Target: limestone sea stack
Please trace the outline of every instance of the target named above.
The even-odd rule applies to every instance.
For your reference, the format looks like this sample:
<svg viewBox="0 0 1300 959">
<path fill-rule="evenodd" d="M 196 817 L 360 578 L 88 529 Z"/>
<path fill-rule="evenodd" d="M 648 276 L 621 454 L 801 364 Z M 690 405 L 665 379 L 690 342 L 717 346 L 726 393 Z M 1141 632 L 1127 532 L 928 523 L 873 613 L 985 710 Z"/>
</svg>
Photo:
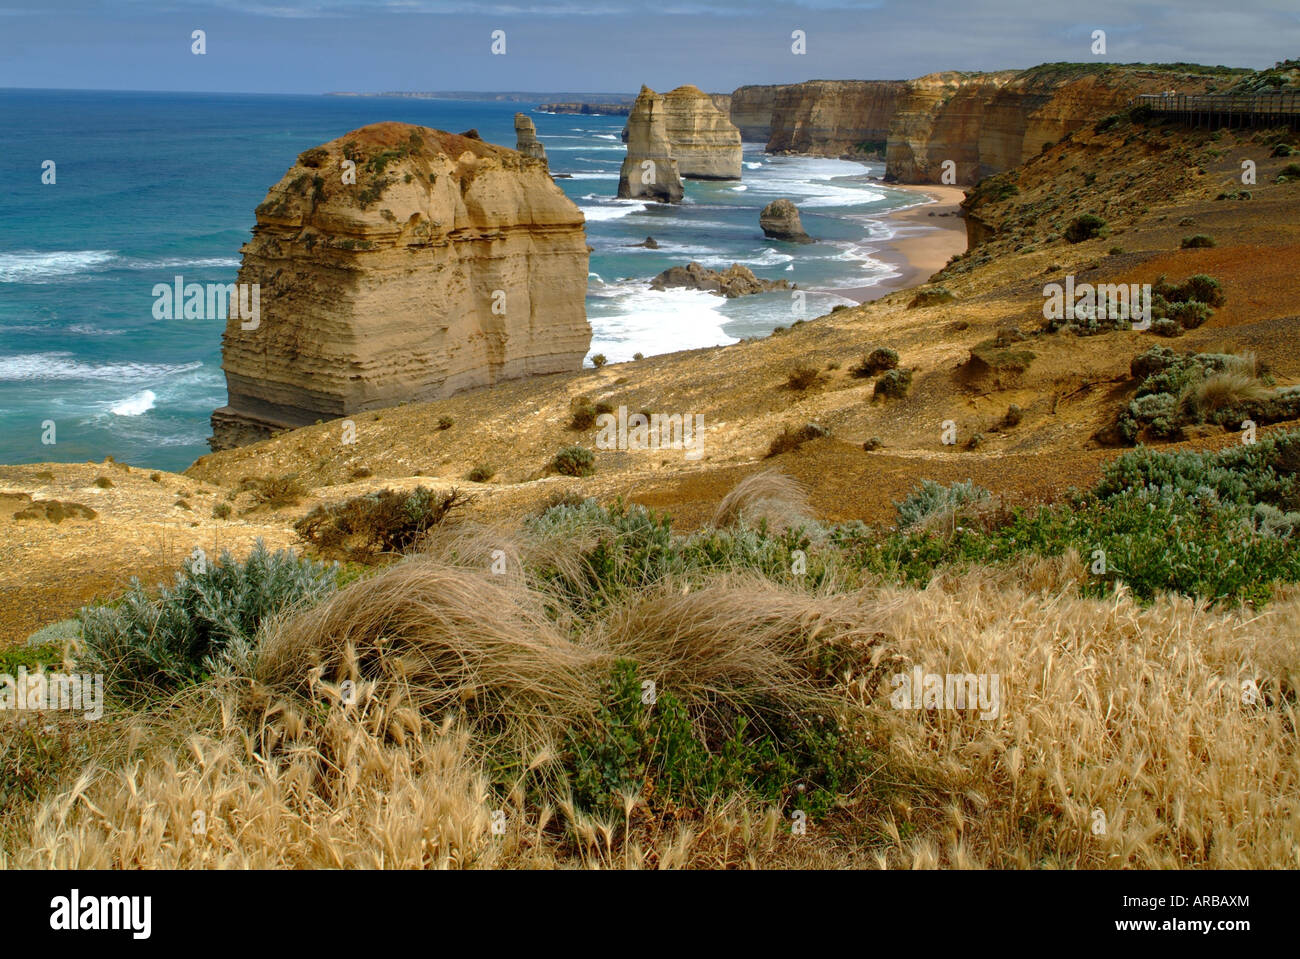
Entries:
<svg viewBox="0 0 1300 959">
<path fill-rule="evenodd" d="M 678 202 L 683 198 L 683 189 L 676 160 L 672 153 L 665 123 L 666 113 L 664 97 L 643 85 L 629 115 L 627 152 L 621 168 L 617 195 L 621 198 L 644 198 L 662 202 Z"/>
<path fill-rule="evenodd" d="M 799 243 L 810 243 L 815 242 L 803 229 L 799 212 L 796 206 L 791 200 L 783 198 L 770 202 L 760 213 L 760 226 L 765 236 L 780 240 Z"/>
<path fill-rule="evenodd" d="M 537 137 L 534 123 L 526 114 L 516 113 L 514 119 L 514 125 L 516 133 L 516 151 L 526 156 L 541 160 L 545 163 L 547 159 L 545 148 Z"/>
<path fill-rule="evenodd" d="M 483 141 L 409 124 L 379 122 L 304 152 L 259 206 L 252 238 L 244 246 L 238 283 L 260 285 L 260 316 L 256 324 L 232 316 L 222 339 L 229 401 L 212 415 L 213 450 L 259 441 L 277 430 L 406 402 L 427 401 L 510 378 L 580 369 L 592 336 L 585 314 L 588 258 L 583 215 L 548 176 L 544 162 Z"/>
<path fill-rule="evenodd" d="M 713 98 L 693 85 L 683 85 L 665 94 L 665 127 L 671 152 L 677 164 L 679 174 L 684 178 L 723 180 L 737 180 L 741 178 L 742 164 L 741 134 L 725 113 L 718 109 Z"/>
</svg>

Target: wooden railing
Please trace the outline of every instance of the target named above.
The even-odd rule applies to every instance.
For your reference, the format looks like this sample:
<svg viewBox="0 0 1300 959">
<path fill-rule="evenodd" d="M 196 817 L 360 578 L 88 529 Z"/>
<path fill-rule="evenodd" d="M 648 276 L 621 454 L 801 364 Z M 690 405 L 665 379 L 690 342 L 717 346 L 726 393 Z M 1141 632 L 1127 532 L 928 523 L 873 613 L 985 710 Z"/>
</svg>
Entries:
<svg viewBox="0 0 1300 959">
<path fill-rule="evenodd" d="M 1300 92 L 1274 92 L 1254 94 L 1211 94 L 1193 95 L 1173 93 L 1138 95 L 1130 105 L 1147 107 L 1156 112 L 1174 116 L 1181 121 L 1197 126 L 1264 127 L 1288 126 L 1294 128 L 1300 127 Z"/>
</svg>

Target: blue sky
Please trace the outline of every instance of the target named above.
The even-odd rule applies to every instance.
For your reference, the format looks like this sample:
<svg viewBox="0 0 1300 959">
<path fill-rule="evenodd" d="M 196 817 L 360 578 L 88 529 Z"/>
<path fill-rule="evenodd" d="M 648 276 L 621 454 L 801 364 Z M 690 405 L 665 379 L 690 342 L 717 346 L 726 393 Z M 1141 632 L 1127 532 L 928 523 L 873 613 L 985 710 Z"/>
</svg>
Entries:
<svg viewBox="0 0 1300 959">
<path fill-rule="evenodd" d="M 202 0 L 0 0 L 0 87 L 307 93 L 332 91 L 447 90 L 634 91 L 643 83 L 662 90 L 688 81 L 709 90 L 728 91 L 743 83 L 775 83 L 814 79 L 881 79 L 913 77 L 941 69 L 982 70 L 1022 67 L 1053 60 L 1091 60 L 1091 32 L 1106 29 L 1108 61 L 1182 61 L 1261 67 L 1300 54 L 1300 0 L 1169 0 L 1163 4 L 1136 0 L 908 0 L 773 2 L 762 0 L 639 0 L 473 3 L 438 0 Z M 191 31 L 206 31 L 207 55 L 191 54 Z M 492 31 L 506 31 L 506 54 L 491 54 Z M 791 53 L 793 30 L 806 32 L 806 55 Z"/>
</svg>

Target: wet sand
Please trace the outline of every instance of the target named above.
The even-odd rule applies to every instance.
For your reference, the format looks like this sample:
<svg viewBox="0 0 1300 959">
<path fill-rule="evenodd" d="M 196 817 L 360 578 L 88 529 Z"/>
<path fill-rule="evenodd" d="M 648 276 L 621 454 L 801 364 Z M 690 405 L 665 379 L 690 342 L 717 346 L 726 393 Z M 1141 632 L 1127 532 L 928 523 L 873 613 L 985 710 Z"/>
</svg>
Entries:
<svg viewBox="0 0 1300 959">
<path fill-rule="evenodd" d="M 892 188 L 917 193 L 921 204 L 884 214 L 884 218 L 895 222 L 895 234 L 886 247 L 871 255 L 893 268 L 897 275 L 868 286 L 830 291 L 861 302 L 877 299 L 892 292 L 921 284 L 944 267 L 952 256 L 964 252 L 968 247 L 964 220 L 957 214 L 966 190 L 960 187 L 936 185 L 910 185 L 888 184 Z"/>
</svg>

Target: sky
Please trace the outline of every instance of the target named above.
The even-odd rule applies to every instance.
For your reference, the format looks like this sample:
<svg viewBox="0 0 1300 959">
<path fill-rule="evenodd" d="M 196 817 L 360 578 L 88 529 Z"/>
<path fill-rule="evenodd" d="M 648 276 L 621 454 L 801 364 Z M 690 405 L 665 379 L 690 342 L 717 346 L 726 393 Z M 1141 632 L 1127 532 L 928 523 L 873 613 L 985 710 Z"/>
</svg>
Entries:
<svg viewBox="0 0 1300 959">
<path fill-rule="evenodd" d="M 1162 4 L 1141 0 L 812 0 L 780 3 L 763 0 L 574 0 L 483 3 L 412 0 L 0 0 L 0 87 L 318 94 L 333 91 L 449 90 L 634 93 L 643 83 L 660 90 L 687 83 L 723 93 L 747 83 L 782 83 L 813 79 L 904 79 L 944 69 L 981 70 L 1020 68 L 1048 61 L 1191 62 L 1260 68 L 1300 54 L 1300 0 L 1168 0 Z M 1092 53 L 1094 30 L 1106 31 L 1106 55 Z M 192 53 L 194 30 L 204 30 L 206 53 Z M 504 53 L 492 53 L 494 31 L 504 31 Z M 802 30 L 806 53 L 794 53 L 793 32 Z"/>
</svg>

